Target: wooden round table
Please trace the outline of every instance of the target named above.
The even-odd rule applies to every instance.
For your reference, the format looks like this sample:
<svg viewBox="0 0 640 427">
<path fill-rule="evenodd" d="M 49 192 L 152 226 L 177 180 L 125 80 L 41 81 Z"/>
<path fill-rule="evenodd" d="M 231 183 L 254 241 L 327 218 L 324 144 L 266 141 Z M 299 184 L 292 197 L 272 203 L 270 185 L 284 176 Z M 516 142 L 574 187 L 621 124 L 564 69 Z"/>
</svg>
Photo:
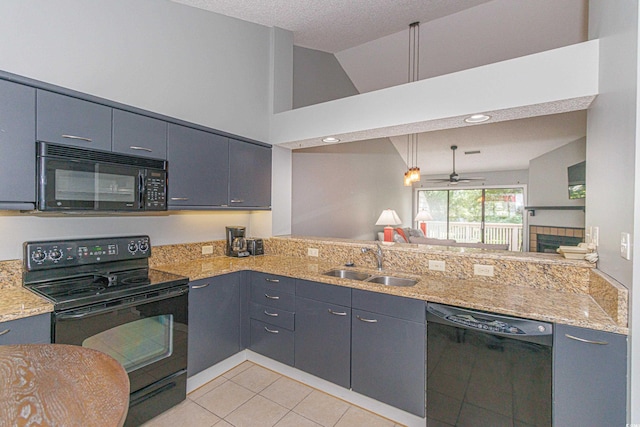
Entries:
<svg viewBox="0 0 640 427">
<path fill-rule="evenodd" d="M 19 426 L 122 426 L 127 415 L 129 400 L 129 380 L 125 369 L 112 357 L 95 350 L 77 346 L 57 344 L 0 345 L 0 426 Z"/>
</svg>

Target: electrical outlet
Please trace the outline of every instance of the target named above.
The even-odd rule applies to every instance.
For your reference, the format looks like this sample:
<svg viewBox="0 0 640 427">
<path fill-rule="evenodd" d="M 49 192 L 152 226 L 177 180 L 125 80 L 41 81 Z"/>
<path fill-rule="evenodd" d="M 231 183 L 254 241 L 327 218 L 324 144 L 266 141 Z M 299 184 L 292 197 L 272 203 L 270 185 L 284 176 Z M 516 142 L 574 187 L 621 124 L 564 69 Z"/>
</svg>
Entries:
<svg viewBox="0 0 640 427">
<path fill-rule="evenodd" d="M 631 240 L 630 233 L 626 233 L 624 231 L 621 235 L 620 254 L 624 259 L 629 260 L 631 259 Z"/>
<path fill-rule="evenodd" d="M 213 254 L 213 249 L 214 249 L 213 245 L 203 245 L 201 249 L 203 255 L 212 254 Z"/>
<path fill-rule="evenodd" d="M 308 256 L 317 257 L 319 256 L 319 250 L 316 248 L 308 248 Z"/>
<path fill-rule="evenodd" d="M 429 270 L 440 271 L 445 271 L 445 261 L 439 260 L 429 260 L 428 262 L 428 266 Z"/>
<path fill-rule="evenodd" d="M 494 267 L 491 265 L 474 264 L 474 275 L 493 277 L 494 275 Z"/>
</svg>

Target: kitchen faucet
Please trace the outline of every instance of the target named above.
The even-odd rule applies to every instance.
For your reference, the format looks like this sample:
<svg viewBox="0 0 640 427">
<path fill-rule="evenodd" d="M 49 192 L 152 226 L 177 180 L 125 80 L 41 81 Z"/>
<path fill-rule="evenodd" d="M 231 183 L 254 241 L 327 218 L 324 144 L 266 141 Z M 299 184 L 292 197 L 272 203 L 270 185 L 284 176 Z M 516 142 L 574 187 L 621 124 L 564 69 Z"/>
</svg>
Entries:
<svg viewBox="0 0 640 427">
<path fill-rule="evenodd" d="M 376 243 L 377 249 L 374 253 L 376 257 L 377 261 L 377 267 L 378 271 L 382 271 L 383 267 L 382 268 L 382 264 L 384 257 L 381 247 L 378 243 Z M 374 251 L 370 248 L 362 248 L 361 250 L 363 254 L 371 251 Z"/>
</svg>

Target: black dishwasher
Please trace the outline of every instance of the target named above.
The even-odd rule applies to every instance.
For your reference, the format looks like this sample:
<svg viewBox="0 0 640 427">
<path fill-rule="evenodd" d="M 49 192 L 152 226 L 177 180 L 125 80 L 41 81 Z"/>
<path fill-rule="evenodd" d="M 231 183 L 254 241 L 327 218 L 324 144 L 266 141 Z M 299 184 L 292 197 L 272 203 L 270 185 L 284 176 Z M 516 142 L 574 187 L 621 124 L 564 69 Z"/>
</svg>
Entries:
<svg viewBox="0 0 640 427">
<path fill-rule="evenodd" d="M 552 426 L 552 345 L 553 329 L 552 324 L 432 303 L 427 306 L 427 411 L 428 421 L 435 421 L 452 426 L 512 426 L 517 425 Z"/>
</svg>

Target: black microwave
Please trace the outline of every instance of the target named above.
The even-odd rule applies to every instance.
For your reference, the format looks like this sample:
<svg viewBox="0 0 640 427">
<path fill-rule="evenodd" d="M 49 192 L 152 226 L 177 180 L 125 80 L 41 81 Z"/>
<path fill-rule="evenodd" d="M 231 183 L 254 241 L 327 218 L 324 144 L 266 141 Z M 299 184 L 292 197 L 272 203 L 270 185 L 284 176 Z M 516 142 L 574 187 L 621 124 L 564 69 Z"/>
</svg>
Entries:
<svg viewBox="0 0 640 427">
<path fill-rule="evenodd" d="M 166 211 L 167 181 L 167 161 L 161 160 L 49 143 L 38 141 L 37 146 L 37 164 L 38 182 L 37 209 L 41 211 Z"/>
</svg>

